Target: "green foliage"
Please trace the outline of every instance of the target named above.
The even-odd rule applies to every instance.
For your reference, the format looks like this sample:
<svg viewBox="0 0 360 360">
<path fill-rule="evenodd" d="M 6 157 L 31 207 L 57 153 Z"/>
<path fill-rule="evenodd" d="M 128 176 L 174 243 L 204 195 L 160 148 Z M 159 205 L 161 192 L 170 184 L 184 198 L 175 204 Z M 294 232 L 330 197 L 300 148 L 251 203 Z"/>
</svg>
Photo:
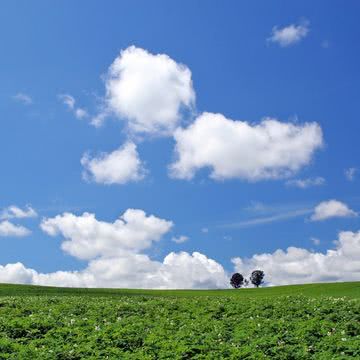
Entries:
<svg viewBox="0 0 360 360">
<path fill-rule="evenodd" d="M 53 294 L 40 296 L 22 295 L 0 297 L 0 359 L 192 359 L 351 359 L 360 358 L 360 300 L 346 297 L 318 297 L 298 295 L 257 296 L 256 291 L 246 296 L 232 294 L 244 294 L 247 290 L 232 290 L 209 295 L 197 292 L 183 296 L 175 296 L 169 292 L 168 296 L 122 295 L 91 296 L 82 294 L 57 296 Z"/>
</svg>

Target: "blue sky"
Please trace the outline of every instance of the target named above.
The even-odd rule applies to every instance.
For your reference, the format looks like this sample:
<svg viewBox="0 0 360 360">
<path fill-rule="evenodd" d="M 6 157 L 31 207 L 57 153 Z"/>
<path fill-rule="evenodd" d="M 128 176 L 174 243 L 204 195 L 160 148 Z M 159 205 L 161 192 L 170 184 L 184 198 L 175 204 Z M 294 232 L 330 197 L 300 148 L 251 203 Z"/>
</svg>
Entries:
<svg viewBox="0 0 360 360">
<path fill-rule="evenodd" d="M 99 286 L 101 277 L 92 269 L 93 282 L 72 279 L 98 261 L 113 269 L 112 264 L 145 256 L 145 264 L 130 270 L 154 275 L 149 269 L 156 265 L 156 282 L 143 283 L 136 279 L 132 284 L 123 280 L 130 268 L 124 265 L 112 274 L 108 286 L 161 287 L 221 287 L 230 272 L 235 270 L 247 273 L 255 266 L 265 268 L 270 284 L 328 280 L 326 276 L 301 275 L 285 266 L 275 269 L 255 258 L 253 254 L 267 254 L 267 260 L 276 261 L 276 250 L 284 250 L 284 263 L 295 262 L 298 270 L 302 261 L 311 264 L 321 258 L 329 269 L 327 250 L 336 249 L 340 265 L 348 262 L 342 255 L 349 247 L 360 256 L 359 216 L 360 206 L 359 182 L 358 109 L 360 74 L 357 67 L 360 61 L 358 13 L 360 6 L 356 1 L 285 2 L 187 1 L 177 2 L 117 1 L 65 1 L 50 4 L 46 1 L 3 1 L 1 14 L 0 101 L 1 124 L 0 139 L 1 182 L 0 195 L 3 229 L 0 239 L 0 280 L 12 282 L 48 283 L 63 285 Z M 111 224 L 128 209 L 139 209 L 157 218 L 157 231 L 140 245 L 124 249 L 123 236 L 113 227 L 88 237 L 75 231 L 84 212 L 95 214 L 97 220 Z M 130 158 L 118 157 L 93 171 L 89 166 L 129 143 L 136 149 Z M 139 123 L 153 126 L 166 105 L 177 113 L 172 117 L 164 114 L 165 133 L 153 129 L 139 132 Z M 331 275 L 328 279 L 343 280 L 360 279 L 360 271 L 356 267 Z M 109 67 L 118 58 L 124 72 L 135 67 L 127 79 L 110 73 Z M 169 261 L 179 273 L 189 271 L 191 280 L 180 278 L 165 267 L 163 259 L 174 252 Z M 92 256 L 82 255 L 83 241 L 93 248 L 98 241 L 101 249 Z M 298 135 L 267 135 L 277 124 L 287 131 L 291 128 Z M 9 205 L 24 210 L 33 209 L 37 215 L 9 215 Z M 170 166 L 190 154 L 190 163 L 181 163 L 181 171 L 171 175 Z M 157 74 L 154 59 L 162 60 L 160 71 L 173 71 L 171 78 Z M 289 247 L 297 247 L 303 261 L 285 251 Z M 121 163 L 128 161 L 135 167 L 129 176 Z M 168 271 L 173 279 L 170 285 L 158 277 Z M 8 223 L 29 230 L 23 233 L 9 230 Z M 74 217 L 71 230 L 63 216 L 65 212 Z M 101 126 L 94 126 L 94 120 L 99 114 L 105 118 Z M 58 271 L 67 271 L 70 277 L 51 276 Z M 208 130 L 208 123 L 219 123 L 218 130 Z M 107 235 L 111 238 L 105 248 L 101 242 Z M 133 66 L 139 57 L 145 58 L 139 67 Z M 271 118 L 274 123 L 265 126 L 264 118 Z M 194 260 L 193 251 L 204 255 Z M 204 112 L 208 113 L 201 124 L 199 119 Z M 167 101 L 167 94 L 175 94 L 171 101 Z M 182 94 L 176 87 L 182 81 Z M 223 114 L 216 121 L 212 114 Z M 217 143 L 205 154 L 208 145 Z M 181 236 L 185 242 L 172 241 Z M 120 182 L 118 172 L 125 171 Z M 88 161 L 80 164 L 86 153 Z M 165 220 L 173 223 L 166 228 Z"/>
</svg>

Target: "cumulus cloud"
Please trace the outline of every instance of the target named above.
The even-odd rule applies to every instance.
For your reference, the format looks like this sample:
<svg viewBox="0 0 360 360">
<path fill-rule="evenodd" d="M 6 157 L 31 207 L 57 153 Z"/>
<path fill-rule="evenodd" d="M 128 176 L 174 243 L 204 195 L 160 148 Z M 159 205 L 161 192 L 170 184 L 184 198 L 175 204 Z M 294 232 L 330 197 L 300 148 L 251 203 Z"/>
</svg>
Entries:
<svg viewBox="0 0 360 360">
<path fill-rule="evenodd" d="M 34 270 L 26 268 L 22 263 L 19 262 L 17 263 L 3 265 L 0 265 L 0 283 L 11 283 L 32 284 L 33 280 L 37 273 Z"/>
<path fill-rule="evenodd" d="M 250 274 L 253 269 L 261 269 L 265 272 L 267 282 L 272 285 L 281 285 L 303 283 L 340 281 L 358 281 L 360 278 L 360 232 L 345 231 L 339 233 L 339 237 L 335 244 L 335 248 L 327 250 L 325 253 L 317 252 L 313 252 L 306 249 L 294 247 L 289 247 L 286 251 L 279 249 L 272 253 L 268 253 L 258 254 L 248 259 L 239 257 L 232 259 L 236 271 L 246 275 Z"/>
<path fill-rule="evenodd" d="M 267 179 L 276 179 L 291 176 L 310 162 L 315 151 L 321 147 L 323 143 L 322 130 L 317 123 L 298 124 L 281 122 L 275 119 L 266 118 L 258 124 L 250 124 L 244 121 L 236 121 L 228 119 L 221 114 L 203 113 L 188 127 L 184 129 L 180 128 L 176 130 L 174 137 L 176 142 L 175 151 L 176 160 L 170 167 L 170 175 L 175 178 L 186 179 L 194 178 L 195 172 L 203 168 L 211 168 L 210 178 L 218 180 L 237 178 L 253 181 Z"/>
<path fill-rule="evenodd" d="M 12 205 L 2 210 L 0 214 L 0 219 L 24 218 L 33 218 L 38 216 L 37 212 L 32 208 L 33 207 L 28 206 L 23 209 L 19 208 L 18 206 Z"/>
<path fill-rule="evenodd" d="M 97 220 L 94 214 L 85 213 L 80 216 L 67 213 L 48 219 L 44 219 L 41 224 L 42 230 L 51 236 L 61 235 L 65 238 L 62 243 L 63 250 L 78 258 L 90 260 L 84 270 L 76 271 L 58 271 L 50 273 L 40 273 L 33 269 L 26 268 L 22 263 L 10 264 L 0 267 L 0 282 L 21 283 L 43 285 L 83 287 L 150 288 L 221 288 L 228 287 L 228 275 L 222 266 L 214 260 L 198 252 L 189 253 L 185 252 L 171 252 L 161 261 L 153 260 L 147 255 L 140 252 L 161 239 L 173 226 L 172 222 L 151 215 L 147 216 L 143 210 L 128 209 L 119 219 L 112 223 Z"/>
<path fill-rule="evenodd" d="M 131 142 L 128 142 L 118 149 L 110 153 L 103 153 L 98 156 L 91 158 L 88 154 L 84 154 L 81 160 L 81 163 L 84 168 L 83 177 L 88 180 L 104 184 L 124 184 L 129 182 L 142 180 L 146 174 L 145 166 L 140 159 L 135 144 Z"/>
<path fill-rule="evenodd" d="M 180 236 L 175 237 L 177 236 L 172 237 L 172 241 L 178 244 L 184 243 L 185 242 L 189 240 L 189 237 L 184 235 L 180 235 Z"/>
<path fill-rule="evenodd" d="M 0 237 L 23 237 L 28 235 L 32 232 L 30 230 L 23 226 L 14 224 L 8 221 L 9 220 L 5 220 L 0 222 Z"/>
<path fill-rule="evenodd" d="M 112 223 L 98 221 L 93 214 L 84 213 L 81 217 L 67 213 L 42 221 L 41 228 L 52 237 L 59 234 L 64 237 L 62 249 L 76 257 L 89 260 L 85 269 L 77 271 L 58 271 L 50 273 L 40 273 L 19 263 L 0 266 L 0 282 L 23 283 L 42 285 L 89 287 L 166 288 L 228 288 L 229 275 L 219 263 L 198 252 L 189 253 L 185 252 L 171 252 L 161 261 L 152 260 L 149 256 L 141 252 L 159 239 L 171 229 L 172 222 L 147 215 L 141 210 L 128 209 L 119 219 Z M 360 232 L 340 232 L 333 248 L 324 253 L 293 247 L 283 250 L 279 249 L 272 253 L 257 254 L 249 258 L 236 257 L 232 259 L 235 270 L 247 276 L 255 269 L 261 269 L 265 271 L 268 284 L 275 285 L 316 282 L 360 280 Z M 318 239 L 313 239 L 314 244 L 318 244 Z"/>
<path fill-rule="evenodd" d="M 349 167 L 351 168 L 346 169 L 344 173 L 345 173 L 345 176 L 347 180 L 352 181 L 355 179 L 355 176 L 358 170 L 358 169 L 354 167 Z"/>
<path fill-rule="evenodd" d="M 296 187 L 303 189 L 304 189 L 315 186 L 319 186 L 324 185 L 326 181 L 325 180 L 323 177 L 314 177 L 316 178 L 298 179 L 292 179 L 287 181 L 286 184 L 286 185 Z"/>
<path fill-rule="evenodd" d="M 44 285 L 88 287 L 165 288 L 227 288 L 229 275 L 220 264 L 201 253 L 195 252 L 191 254 L 184 252 L 176 253 L 172 252 L 165 257 L 162 262 L 151 260 L 146 254 L 130 253 L 125 256 L 103 257 L 91 260 L 86 268 L 80 271 L 59 271 L 51 273 L 39 273 L 32 269 L 27 268 L 21 263 L 0 266 L 0 282 L 23 283 Z M 348 281 L 358 281 L 360 277 L 360 232 L 345 231 L 340 233 L 334 247 L 323 253 L 311 251 L 303 248 L 290 247 L 285 250 L 279 249 L 272 253 L 257 254 L 249 258 L 233 257 L 234 270 L 248 276 L 255 269 L 260 269 L 265 272 L 267 285 L 280 285 L 319 282 Z"/>
<path fill-rule="evenodd" d="M 76 118 L 81 119 L 88 117 L 88 114 L 86 110 L 82 108 L 78 107 L 76 107 L 76 101 L 74 97 L 68 94 L 60 94 L 58 97 L 69 110 L 74 114 Z"/>
<path fill-rule="evenodd" d="M 21 103 L 25 105 L 31 105 L 33 102 L 32 97 L 30 95 L 23 93 L 20 92 L 13 96 L 13 98 L 14 100 Z"/>
<path fill-rule="evenodd" d="M 66 239 L 62 244 L 62 249 L 73 256 L 82 259 L 90 259 L 102 256 L 112 256 L 124 254 L 130 252 L 136 252 L 150 247 L 152 243 L 160 240 L 162 236 L 168 232 L 173 226 L 173 222 L 158 218 L 152 215 L 147 216 L 143 210 L 135 209 L 128 209 L 114 223 L 97 220 L 94 214 L 86 213 L 86 212 L 79 216 L 69 213 L 65 213 L 52 218 L 44 219 L 41 223 L 41 229 L 51 236 L 61 235 Z"/>
<path fill-rule="evenodd" d="M 41 285 L 80 287 L 132 288 L 177 289 L 184 288 L 228 288 L 228 275 L 220 264 L 202 254 L 195 252 L 191 254 L 184 252 L 176 253 L 172 252 L 166 256 L 162 262 L 154 261 L 144 254 L 130 254 L 125 257 L 102 258 L 90 261 L 87 267 L 81 271 L 59 271 L 51 273 L 39 273 L 32 269 L 28 269 L 21 263 L 0 266 L 0 282 L 21 283 Z"/>
<path fill-rule="evenodd" d="M 336 200 L 331 200 L 322 202 L 315 207 L 313 215 L 311 217 L 311 221 L 320 221 L 335 217 L 354 217 L 359 215 L 344 203 Z"/>
<path fill-rule="evenodd" d="M 299 42 L 306 37 L 309 32 L 309 25 L 308 21 L 304 21 L 298 25 L 292 24 L 282 28 L 276 27 L 278 26 L 273 27 L 271 36 L 267 40 L 278 44 L 282 47 L 287 47 L 295 44 Z"/>
<path fill-rule="evenodd" d="M 144 133 L 160 135 L 170 135 L 179 124 L 181 120 L 181 113 L 184 108 L 190 109 L 194 103 L 195 95 L 192 85 L 191 72 L 186 66 L 178 63 L 165 54 L 154 55 L 143 49 L 131 46 L 120 53 L 108 70 L 105 83 L 106 89 L 105 105 L 103 111 L 91 121 L 95 126 L 99 126 L 110 112 L 120 118 L 126 120 L 130 131 L 137 133 Z"/>
</svg>

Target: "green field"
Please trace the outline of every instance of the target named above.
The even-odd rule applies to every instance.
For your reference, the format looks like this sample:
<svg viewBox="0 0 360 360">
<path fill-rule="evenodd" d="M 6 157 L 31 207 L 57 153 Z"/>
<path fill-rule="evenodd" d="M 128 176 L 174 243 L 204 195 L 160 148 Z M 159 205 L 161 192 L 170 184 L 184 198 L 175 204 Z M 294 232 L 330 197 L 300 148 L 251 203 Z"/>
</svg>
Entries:
<svg viewBox="0 0 360 360">
<path fill-rule="evenodd" d="M 0 359 L 325 359 L 360 359 L 360 282 L 347 283 L 318 284 L 252 289 L 225 290 L 152 290 L 104 289 L 84 289 L 43 287 L 19 285 L 0 285 Z"/>
</svg>

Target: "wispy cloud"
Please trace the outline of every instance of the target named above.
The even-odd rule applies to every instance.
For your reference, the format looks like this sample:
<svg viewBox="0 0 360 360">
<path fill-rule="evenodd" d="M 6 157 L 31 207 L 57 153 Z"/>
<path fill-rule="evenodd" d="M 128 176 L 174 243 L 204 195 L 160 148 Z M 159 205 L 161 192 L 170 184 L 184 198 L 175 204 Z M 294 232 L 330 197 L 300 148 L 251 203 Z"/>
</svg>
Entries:
<svg viewBox="0 0 360 360">
<path fill-rule="evenodd" d="M 17 206 L 13 205 L 3 209 L 0 213 L 0 219 L 2 220 L 6 220 L 16 218 L 20 218 L 18 219 L 25 218 L 34 218 L 38 216 L 37 212 L 30 206 L 26 206 L 26 207 L 22 209 Z"/>
<path fill-rule="evenodd" d="M 58 96 L 59 100 L 62 101 L 65 106 L 74 114 L 76 118 L 81 119 L 88 117 L 88 114 L 86 110 L 82 108 L 78 107 L 76 107 L 76 101 L 74 97 L 68 94 L 61 94 L 59 95 Z"/>
<path fill-rule="evenodd" d="M 351 168 L 345 169 L 345 176 L 347 180 L 352 181 L 355 179 L 356 174 L 358 170 L 358 169 L 354 167 L 349 167 Z"/>
<path fill-rule="evenodd" d="M 319 186 L 324 185 L 326 181 L 325 180 L 323 177 L 314 177 L 316 178 L 297 179 L 288 180 L 286 183 L 287 186 L 291 186 L 296 187 L 303 189 L 304 189 L 315 186 Z"/>
<path fill-rule="evenodd" d="M 243 228 L 255 226 L 265 224 L 283 221 L 303 216 L 312 213 L 313 209 L 306 208 L 304 209 L 299 209 L 282 213 L 277 214 L 269 216 L 265 216 L 234 222 L 221 225 L 220 227 L 227 228 Z"/>
<path fill-rule="evenodd" d="M 188 241 L 189 239 L 189 237 L 188 236 L 180 235 L 181 236 L 173 237 L 172 236 L 172 241 L 178 244 L 180 244 Z"/>
<path fill-rule="evenodd" d="M 33 102 L 33 100 L 31 96 L 27 94 L 20 92 L 17 93 L 17 94 L 13 96 L 13 99 L 16 101 L 25 105 L 31 105 Z"/>
</svg>

